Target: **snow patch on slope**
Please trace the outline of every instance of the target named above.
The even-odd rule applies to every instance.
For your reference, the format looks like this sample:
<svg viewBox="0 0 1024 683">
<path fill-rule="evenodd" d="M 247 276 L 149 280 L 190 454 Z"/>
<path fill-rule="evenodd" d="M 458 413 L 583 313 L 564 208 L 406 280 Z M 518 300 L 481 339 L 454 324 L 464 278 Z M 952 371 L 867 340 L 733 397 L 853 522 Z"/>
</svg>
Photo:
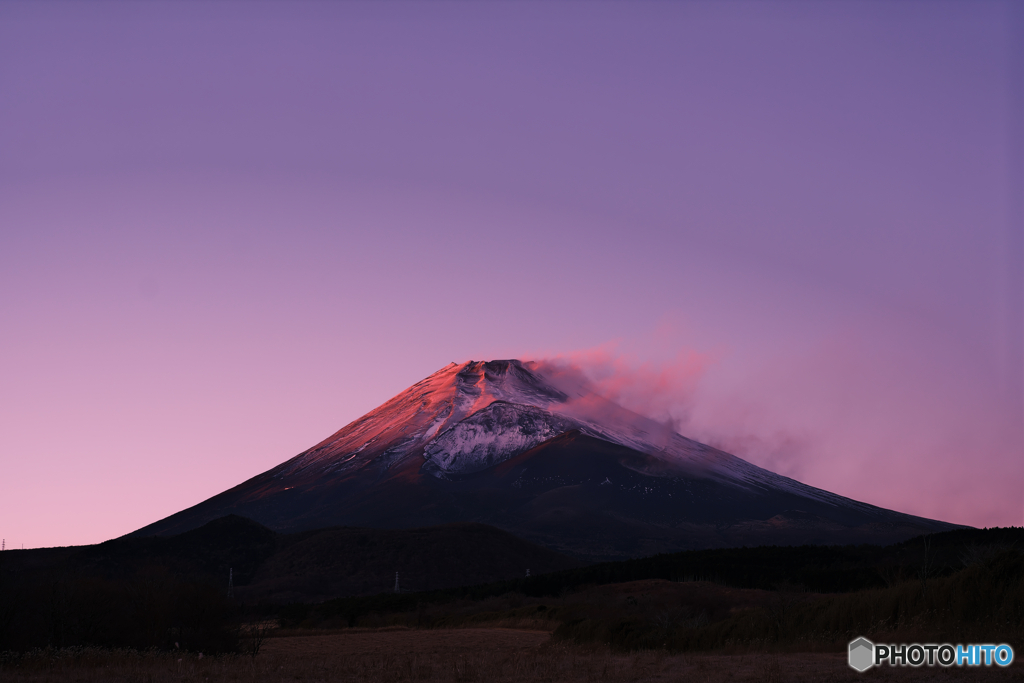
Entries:
<svg viewBox="0 0 1024 683">
<path fill-rule="evenodd" d="M 424 457 L 442 471 L 452 473 L 468 473 L 486 469 L 565 432 L 580 427 L 576 422 L 532 406 L 497 401 L 480 411 L 454 425 L 428 444 L 424 450 Z"/>
</svg>

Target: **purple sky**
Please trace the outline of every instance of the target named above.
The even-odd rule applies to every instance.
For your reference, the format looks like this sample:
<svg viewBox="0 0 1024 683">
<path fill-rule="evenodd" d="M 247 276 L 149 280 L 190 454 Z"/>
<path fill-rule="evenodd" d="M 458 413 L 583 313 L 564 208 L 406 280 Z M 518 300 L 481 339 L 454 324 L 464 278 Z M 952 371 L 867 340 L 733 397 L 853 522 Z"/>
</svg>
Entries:
<svg viewBox="0 0 1024 683">
<path fill-rule="evenodd" d="M 557 357 L 581 363 L 628 404 L 674 419 L 682 431 L 810 484 L 887 508 L 979 526 L 1024 524 L 1021 307 L 1024 12 L 1010 2 L 320 3 L 24 3 L 0 2 L 0 532 L 10 547 L 92 543 L 118 536 L 204 499 L 293 456 L 452 360 Z"/>
</svg>

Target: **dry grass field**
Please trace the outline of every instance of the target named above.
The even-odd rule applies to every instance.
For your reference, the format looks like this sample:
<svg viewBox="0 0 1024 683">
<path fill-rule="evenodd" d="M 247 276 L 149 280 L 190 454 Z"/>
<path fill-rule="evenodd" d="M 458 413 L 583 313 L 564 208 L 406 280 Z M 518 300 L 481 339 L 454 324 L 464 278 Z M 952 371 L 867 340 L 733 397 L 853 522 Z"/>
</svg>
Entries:
<svg viewBox="0 0 1024 683">
<path fill-rule="evenodd" d="M 407 681 L 507 683 L 608 681 L 613 682 L 665 681 L 781 683 L 785 682 L 932 681 L 1024 681 L 1024 666 L 1017 664 L 1007 668 L 880 668 L 861 675 L 848 668 L 841 654 L 764 653 L 679 655 L 653 651 L 625 654 L 601 648 L 583 648 L 550 642 L 549 632 L 503 628 L 350 630 L 309 635 L 282 635 L 268 639 L 256 659 L 236 655 L 215 657 L 86 649 L 43 651 L 0 663 L 0 680 L 13 683 L 100 682 L 150 683 L 193 682 L 311 683 L 330 682 L 403 683 Z"/>
</svg>

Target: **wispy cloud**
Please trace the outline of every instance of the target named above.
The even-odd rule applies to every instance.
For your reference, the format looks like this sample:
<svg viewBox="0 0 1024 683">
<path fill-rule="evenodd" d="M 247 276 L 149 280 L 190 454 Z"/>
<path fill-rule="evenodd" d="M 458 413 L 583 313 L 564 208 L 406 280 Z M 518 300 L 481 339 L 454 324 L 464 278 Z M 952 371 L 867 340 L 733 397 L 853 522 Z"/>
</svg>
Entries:
<svg viewBox="0 0 1024 683">
<path fill-rule="evenodd" d="M 735 454 L 770 470 L 856 499 L 915 514 L 975 525 L 993 525 L 1020 518 L 1024 470 L 1019 419 L 966 361 L 957 366 L 947 354 L 906 344 L 881 344 L 877 339 L 848 329 L 803 348 L 779 351 L 756 358 L 681 347 L 661 363 L 625 350 L 621 341 L 532 361 L 574 399 L 572 408 L 598 420 L 610 409 L 587 392 L 593 392 L 684 435 Z"/>
</svg>

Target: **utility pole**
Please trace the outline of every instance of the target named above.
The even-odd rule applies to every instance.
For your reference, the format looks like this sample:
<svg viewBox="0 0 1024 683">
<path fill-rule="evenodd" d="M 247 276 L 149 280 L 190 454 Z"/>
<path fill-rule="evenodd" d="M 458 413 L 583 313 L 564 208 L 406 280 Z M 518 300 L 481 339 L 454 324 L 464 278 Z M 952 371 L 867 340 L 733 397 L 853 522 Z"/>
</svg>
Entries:
<svg viewBox="0 0 1024 683">
<path fill-rule="evenodd" d="M 229 568 L 228 598 L 233 597 L 233 568 Z"/>
<path fill-rule="evenodd" d="M 395 594 L 400 593 L 399 580 L 399 574 L 396 570 L 395 577 L 395 583 L 394 590 Z"/>
</svg>

